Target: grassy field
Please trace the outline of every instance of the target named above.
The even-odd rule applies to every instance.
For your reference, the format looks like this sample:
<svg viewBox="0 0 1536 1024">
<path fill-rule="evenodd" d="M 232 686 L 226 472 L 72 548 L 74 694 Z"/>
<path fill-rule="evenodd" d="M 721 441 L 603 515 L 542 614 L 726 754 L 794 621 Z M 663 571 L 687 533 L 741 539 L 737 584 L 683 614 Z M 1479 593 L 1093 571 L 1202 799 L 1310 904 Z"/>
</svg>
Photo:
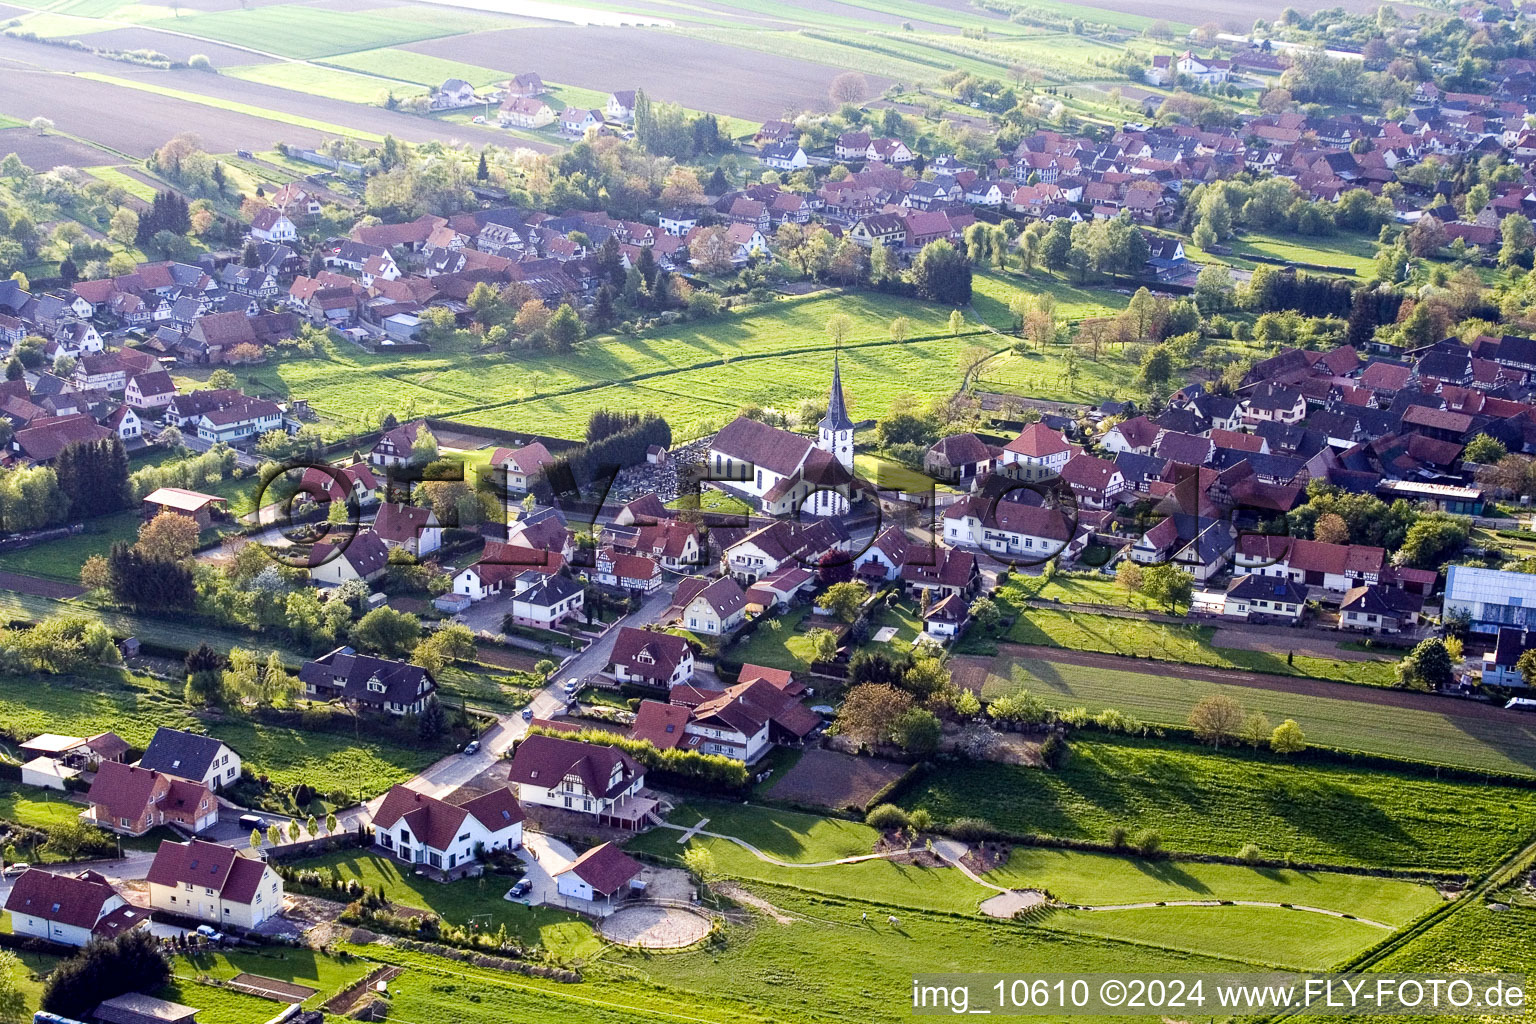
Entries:
<svg viewBox="0 0 1536 1024">
<path fill-rule="evenodd" d="M 85 532 L 0 554 L 0 569 L 78 585 L 82 565 L 90 555 L 107 553 L 113 543 L 120 541 L 133 543 L 142 520 L 135 512 L 124 511 L 85 522 Z"/>
<path fill-rule="evenodd" d="M 1044 888 L 1066 901 L 1090 896 L 1104 905 L 1183 899 L 1247 899 L 1303 903 L 1302 892 L 1331 908 L 1392 924 L 1406 923 L 1439 902 L 1433 888 L 1393 880 L 1258 870 L 1217 865 L 1198 865 L 1196 873 L 1183 872 L 1184 865 L 1146 864 L 1130 859 L 1023 849 L 989 880 L 1012 887 Z M 1095 936 L 1198 954 L 1233 956 L 1248 962 L 1297 967 L 1332 964 L 1380 940 L 1386 932 L 1379 926 L 1273 908 L 1208 908 L 1148 908 L 1136 910 L 1054 913 L 1030 925 L 1052 933 Z M 910 914 L 976 915 L 978 904 L 995 893 L 948 867 L 916 867 L 883 859 L 828 866 L 781 866 L 767 863 L 729 840 L 697 835 L 689 843 L 709 850 L 720 873 L 748 884 L 758 894 L 795 890 L 814 902 L 838 909 L 816 914 L 840 918 L 845 900 L 870 905 L 872 919 L 896 909 L 904 922 Z M 769 809 L 711 804 L 680 809 L 671 820 L 690 825 L 701 814 L 710 819 L 706 828 L 742 839 L 793 865 L 867 852 L 875 834 L 868 827 Z M 669 860 L 682 856 L 675 835 L 657 831 L 632 841 L 630 846 Z M 1231 940 L 1246 933 L 1251 939 L 1237 946 Z M 1151 941 L 1160 926 L 1167 941 Z"/>
<path fill-rule="evenodd" d="M 0 819 L 31 827 L 44 829 L 77 820 L 82 806 L 68 801 L 63 793 L 55 793 L 39 788 L 10 783 L 0 783 Z"/>
<path fill-rule="evenodd" d="M 301 62 L 276 62 L 223 69 L 221 73 L 242 80 L 360 103 L 372 103 L 387 91 L 402 99 L 425 93 L 425 87 L 383 79 L 370 75 Z"/>
<path fill-rule="evenodd" d="M 1183 726 L 1194 703 L 1218 692 L 1233 696 L 1250 712 L 1264 712 L 1274 723 L 1294 717 L 1311 743 L 1454 766 L 1527 775 L 1536 774 L 1536 724 L 1516 718 L 1486 720 L 1336 697 L 1311 695 L 1255 686 L 1230 686 L 1180 675 L 1176 669 L 1129 664 L 1125 670 L 1112 670 L 1002 655 L 990 662 L 982 696 L 988 699 L 1025 689 L 1057 708 L 1085 707 L 1092 713 L 1109 707 L 1153 725 Z"/>
<path fill-rule="evenodd" d="M 1234 854 L 1246 843 L 1257 843 L 1269 857 L 1290 853 L 1302 861 L 1470 872 L 1486 870 L 1536 829 L 1536 791 L 1432 780 L 1374 770 L 1327 765 L 1290 765 L 1266 756 L 1136 740 L 1109 742 L 1079 740 L 1064 768 L 1051 772 L 993 764 L 960 763 L 933 774 L 901 799 L 906 807 L 925 807 L 941 822 L 976 816 L 1007 832 L 1105 842 L 1112 827 L 1156 830 L 1166 850 Z"/>
<path fill-rule="evenodd" d="M 323 790 L 340 789 L 372 796 L 412 776 L 436 759 L 439 753 L 415 743 L 395 743 L 373 738 L 362 741 L 341 733 L 308 731 L 265 725 L 232 715 L 206 722 L 194 718 L 181 697 L 181 687 L 127 672 L 105 672 L 98 678 L 49 677 L 43 685 L 28 677 L 0 675 L 0 732 L 14 736 L 29 736 L 48 731 L 81 736 L 111 730 L 135 746 L 145 746 L 159 725 L 207 732 L 230 744 L 254 773 L 267 775 L 279 788 L 307 781 Z"/>
<path fill-rule="evenodd" d="M 146 183 L 123 172 L 122 168 L 108 165 L 85 168 L 86 172 L 109 185 L 122 189 L 130 195 L 147 202 L 151 202 L 157 191 Z"/>
<path fill-rule="evenodd" d="M 1219 647 L 1212 645 L 1213 627 L 1153 622 L 1141 619 L 1084 612 L 1022 606 L 1010 601 L 1010 596 L 1026 594 L 1011 583 L 998 589 L 996 599 L 1018 615 L 1001 639 L 1012 642 L 1216 667 L 1314 678 L 1384 687 L 1395 683 L 1392 663 L 1383 659 L 1363 660 L 1330 659 L 1307 655 Z M 992 646 L 978 632 L 961 644 L 961 650 L 990 653 Z"/>
<path fill-rule="evenodd" d="M 1153 861 L 1060 849 L 1017 847 L 1004 866 L 983 876 L 989 881 L 1009 888 L 1041 888 L 1062 901 L 1083 905 L 1100 906 L 1162 901 L 1224 899 L 1286 903 L 1344 912 L 1395 926 L 1405 925 L 1442 902 L 1434 888 L 1407 881 L 1360 875 L 1185 862 Z"/>
<path fill-rule="evenodd" d="M 504 876 L 491 875 L 445 884 L 417 877 L 394 860 L 382 855 L 351 849 L 294 862 L 294 866 L 359 880 L 372 889 L 383 885 L 387 898 L 404 906 L 430 910 L 449 923 L 468 924 L 472 918 L 493 931 L 505 925 L 509 936 L 524 944 L 536 944 L 564 959 L 595 953 L 599 943 L 595 933 L 585 919 L 569 912 L 543 907 L 531 907 L 501 899 L 514 880 Z"/>
<path fill-rule="evenodd" d="M 837 312 L 850 316 L 855 324 L 843 351 L 843 381 L 856 417 L 879 417 L 897 396 L 942 394 L 958 385 L 958 355 L 965 338 L 948 338 L 946 310 L 890 295 L 823 293 L 757 305 L 707 321 L 675 325 L 637 338 L 607 337 L 586 342 L 572 355 L 489 355 L 444 351 L 414 357 L 347 352 L 332 360 L 290 360 L 256 371 L 265 389 L 305 396 L 329 422 L 355 426 L 371 418 L 388 394 L 398 415 L 437 413 L 479 425 L 536 430 L 561 436 L 581 437 L 589 413 L 598 407 L 651 409 L 666 412 L 677 438 L 687 438 L 732 418 L 741 406 L 754 403 L 792 409 L 802 398 L 824 398 L 830 373 L 831 347 L 825 336 L 827 319 Z M 901 315 L 911 318 L 913 336 L 940 334 L 940 339 L 889 344 L 889 322 Z"/>
<path fill-rule="evenodd" d="M 487 87 L 510 77 L 509 72 L 406 50 L 388 47 L 352 52 L 327 58 L 324 64 L 389 79 L 435 88 L 448 78 L 462 78 L 478 89 Z"/>
<path fill-rule="evenodd" d="M 164 998 L 199 1007 L 199 1020 L 214 1024 L 252 1024 L 269 1019 L 279 1004 L 244 993 L 199 982 L 203 978 L 226 982 L 244 972 L 317 989 L 316 994 L 303 1002 L 306 1008 L 317 1008 L 329 998 L 361 978 L 374 965 L 353 956 L 338 957 L 306 949 L 279 946 L 252 952 L 202 952 L 172 957 L 173 981 L 159 994 Z"/>
</svg>

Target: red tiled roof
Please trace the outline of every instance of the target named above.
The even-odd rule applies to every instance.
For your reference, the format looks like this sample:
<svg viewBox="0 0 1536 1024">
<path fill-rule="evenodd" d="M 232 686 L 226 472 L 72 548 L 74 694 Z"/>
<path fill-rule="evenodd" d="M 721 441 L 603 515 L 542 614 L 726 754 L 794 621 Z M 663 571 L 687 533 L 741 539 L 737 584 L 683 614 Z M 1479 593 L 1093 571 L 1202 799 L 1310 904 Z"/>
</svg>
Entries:
<svg viewBox="0 0 1536 1024">
<path fill-rule="evenodd" d="M 592 888 L 594 892 L 606 896 L 611 896 L 639 874 L 643 867 L 640 863 L 610 842 L 588 850 L 557 874 L 573 873 Z"/>
</svg>

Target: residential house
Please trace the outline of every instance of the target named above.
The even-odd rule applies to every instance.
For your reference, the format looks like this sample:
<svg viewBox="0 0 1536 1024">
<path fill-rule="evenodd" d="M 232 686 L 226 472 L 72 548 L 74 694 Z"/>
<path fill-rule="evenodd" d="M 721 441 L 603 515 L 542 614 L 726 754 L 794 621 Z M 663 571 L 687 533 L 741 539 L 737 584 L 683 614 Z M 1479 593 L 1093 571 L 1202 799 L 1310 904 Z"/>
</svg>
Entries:
<svg viewBox="0 0 1536 1024">
<path fill-rule="evenodd" d="M 608 119 L 616 121 L 628 121 L 632 119 L 636 102 L 636 90 L 619 90 L 610 94 L 605 104 L 604 113 Z"/>
<path fill-rule="evenodd" d="M 389 549 L 400 549 L 412 556 L 422 558 L 440 549 L 442 528 L 432 509 L 394 502 L 381 503 L 371 529 Z"/>
<path fill-rule="evenodd" d="M 994 501 L 980 494 L 973 494 L 950 506 L 944 512 L 944 540 L 951 545 L 964 545 L 979 548 L 997 556 L 1017 561 L 1021 564 L 1039 564 L 1064 553 L 1073 538 L 1073 525 L 1062 512 L 1003 498 Z"/>
<path fill-rule="evenodd" d="M 969 621 L 968 605 L 963 598 L 952 594 L 942 598 L 930 606 L 923 615 L 924 623 L 924 631 L 927 635 L 942 638 L 952 638 L 963 632 Z"/>
<path fill-rule="evenodd" d="M 125 387 L 125 401 L 132 408 L 147 413 L 165 409 L 178 391 L 169 373 L 162 370 L 135 374 L 128 378 Z"/>
<path fill-rule="evenodd" d="M 1027 481 L 1041 481 L 1056 477 L 1078 449 L 1068 443 L 1063 436 L 1040 421 L 1026 427 L 1019 436 L 1004 446 L 1001 454 L 1000 469 L 1016 479 Z"/>
<path fill-rule="evenodd" d="M 203 414 L 196 423 L 195 431 L 198 438 L 210 444 L 223 443 L 232 445 L 255 438 L 274 430 L 282 429 L 283 423 L 282 409 L 275 403 L 264 399 L 246 398 L 240 401 L 211 410 Z"/>
<path fill-rule="evenodd" d="M 286 243 L 297 240 L 297 228 L 293 221 L 279 210 L 271 206 L 267 206 L 258 211 L 253 218 L 249 234 L 254 239 L 270 242 Z"/>
<path fill-rule="evenodd" d="M 512 96 L 504 100 L 499 109 L 498 120 L 503 127 L 512 127 L 528 129 L 536 129 L 554 123 L 556 119 L 556 112 L 544 101 L 534 97 Z"/>
<path fill-rule="evenodd" d="M 660 566 L 655 559 L 646 555 L 624 553 L 605 546 L 597 551 L 591 576 L 593 581 L 600 585 L 647 593 L 652 591 L 662 584 L 664 577 Z"/>
<path fill-rule="evenodd" d="M 807 166 L 809 161 L 805 151 L 793 140 L 765 144 L 759 151 L 759 160 L 767 166 L 779 170 L 797 171 Z"/>
<path fill-rule="evenodd" d="M 1222 611 L 1225 616 L 1239 618 L 1252 623 L 1278 622 L 1292 624 L 1299 622 L 1306 608 L 1306 590 L 1290 579 L 1254 574 L 1238 575 L 1226 590 Z"/>
<path fill-rule="evenodd" d="M 541 95 L 547 91 L 546 87 L 539 74 L 530 72 L 517 75 L 507 82 L 504 88 L 507 95 L 524 97 Z"/>
<path fill-rule="evenodd" d="M 746 595 L 737 581 L 728 576 L 713 580 L 700 576 L 690 576 L 678 584 L 672 605 L 683 628 L 693 632 L 709 635 L 722 635 L 730 633 L 743 622 L 746 611 Z"/>
<path fill-rule="evenodd" d="M 307 699 L 323 702 L 337 701 L 351 707 L 395 715 L 420 714 L 437 688 L 431 673 L 422 667 L 403 662 L 358 654 L 351 646 L 343 646 L 305 663 L 298 674 Z"/>
<path fill-rule="evenodd" d="M 1488 686 L 1524 687 L 1529 685 L 1518 665 L 1519 659 L 1526 651 L 1536 647 L 1536 638 L 1525 627 L 1501 627 L 1498 631 L 1494 649 L 1483 655 L 1481 682 Z"/>
<path fill-rule="evenodd" d="M 175 826 L 190 834 L 202 833 L 217 823 L 219 806 L 212 790 L 205 784 L 137 766 L 110 761 L 100 764 L 86 796 L 88 809 L 81 814 L 82 819 L 107 830 L 139 837 L 153 828 L 164 825 Z"/>
<path fill-rule="evenodd" d="M 686 639 L 672 634 L 621 626 L 606 668 L 619 683 L 628 683 L 665 689 L 689 682 L 693 678 L 694 666 L 693 650 Z"/>
<path fill-rule="evenodd" d="M 515 795 L 524 807 L 545 807 L 593 817 L 598 823 L 632 829 L 639 828 L 656 805 L 654 801 L 639 796 L 644 786 L 644 770 L 635 760 L 616 748 L 534 733 L 517 744 L 508 776 L 515 788 Z"/>
<path fill-rule="evenodd" d="M 412 458 L 413 446 L 418 434 L 425 426 L 425 420 L 415 420 L 404 424 L 400 424 L 384 432 L 369 454 L 369 461 L 375 465 L 387 467 L 408 464 Z"/>
<path fill-rule="evenodd" d="M 253 929 L 282 912 L 284 897 L 283 882 L 272 867 L 252 852 L 195 839 L 185 843 L 162 841 L 148 872 L 149 904 L 155 910 L 208 923 L 219 929 Z"/>
<path fill-rule="evenodd" d="M 1361 585 L 1348 589 L 1340 600 L 1338 629 L 1348 631 L 1382 634 L 1397 634 L 1416 625 L 1423 603 L 1422 597 L 1407 590 L 1381 585 Z"/>
<path fill-rule="evenodd" d="M 523 843 L 523 825 L 526 815 L 511 788 L 503 786 L 459 804 L 453 804 L 398 784 L 389 790 L 372 820 L 375 844 L 403 861 L 449 872 L 476 862 L 488 851 L 518 849 Z"/>
<path fill-rule="evenodd" d="M 459 78 L 448 78 L 430 96 L 430 109 L 435 110 L 459 109 L 473 105 L 478 102 L 474 87 L 468 82 Z"/>
<path fill-rule="evenodd" d="M 320 541 L 312 546 L 307 563 L 311 579 L 317 583 L 336 586 L 355 580 L 371 582 L 381 577 L 388 567 L 389 548 L 373 530 L 365 529 L 350 537 L 343 536 L 334 541 Z"/>
<path fill-rule="evenodd" d="M 553 456 L 541 442 L 533 442 L 518 449 L 496 448 L 489 462 L 492 469 L 502 474 L 501 483 L 509 497 L 514 494 L 521 496 L 531 490 L 535 481 L 547 466 L 554 462 Z"/>
<path fill-rule="evenodd" d="M 575 136 L 582 136 L 588 131 L 602 126 L 604 122 L 604 116 L 602 110 L 567 107 L 562 112 L 559 117 L 561 130 L 564 134 Z"/>
<path fill-rule="evenodd" d="M 512 614 L 515 622 L 521 625 L 552 630 L 562 622 L 579 614 L 584 606 L 584 590 L 576 581 L 559 575 L 550 575 L 530 570 L 519 574 L 514 579 Z"/>
<path fill-rule="evenodd" d="M 92 870 L 73 875 L 30 868 L 17 877 L 6 898 L 4 909 L 10 913 L 11 933 L 18 938 L 35 938 L 52 944 L 82 947 L 96 939 L 112 939 L 146 923 L 150 914 L 129 904 L 104 876 Z"/>
<path fill-rule="evenodd" d="M 138 763 L 140 768 L 202 783 L 217 792 L 233 785 L 241 776 L 241 760 L 238 754 L 219 739 L 162 726 L 157 730 Z"/>
</svg>

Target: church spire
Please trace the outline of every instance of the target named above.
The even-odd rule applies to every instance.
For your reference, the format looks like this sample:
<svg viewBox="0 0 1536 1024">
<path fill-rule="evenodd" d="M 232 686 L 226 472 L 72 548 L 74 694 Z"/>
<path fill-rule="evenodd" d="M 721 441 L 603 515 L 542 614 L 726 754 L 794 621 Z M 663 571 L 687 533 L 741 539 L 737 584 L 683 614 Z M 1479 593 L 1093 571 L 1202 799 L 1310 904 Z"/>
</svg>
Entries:
<svg viewBox="0 0 1536 1024">
<path fill-rule="evenodd" d="M 827 413 L 820 422 L 819 426 L 823 432 L 834 433 L 853 430 L 853 425 L 846 408 L 840 377 L 840 369 L 837 355 L 834 355 L 834 369 Z"/>
</svg>

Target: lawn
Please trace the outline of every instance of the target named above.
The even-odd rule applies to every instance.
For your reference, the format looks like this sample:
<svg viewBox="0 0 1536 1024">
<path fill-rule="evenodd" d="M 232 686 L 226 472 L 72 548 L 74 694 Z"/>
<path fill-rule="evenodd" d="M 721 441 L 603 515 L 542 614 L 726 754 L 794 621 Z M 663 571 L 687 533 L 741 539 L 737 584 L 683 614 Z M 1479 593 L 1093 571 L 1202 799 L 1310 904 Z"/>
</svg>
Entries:
<svg viewBox="0 0 1536 1024">
<path fill-rule="evenodd" d="M 775 620 L 781 627 L 776 630 L 768 627 L 766 623 L 755 630 L 745 643 L 732 645 L 725 652 L 729 658 L 745 663 L 800 672 L 808 672 L 811 662 L 811 646 L 800 626 L 812 612 L 812 605 L 806 604 L 792 609 Z"/>
<path fill-rule="evenodd" d="M 157 191 L 146 183 L 123 172 L 120 167 L 109 165 L 84 168 L 86 172 L 110 186 L 120 188 L 130 195 L 146 202 L 152 202 Z"/>
<path fill-rule="evenodd" d="M 466 699 L 470 704 L 503 713 L 519 710 L 528 704 L 541 685 L 540 678 L 530 673 L 504 671 L 484 666 L 466 667 L 460 663 L 446 667 L 435 678 L 445 697 L 452 704 Z"/>
<path fill-rule="evenodd" d="M 1036 847 L 1015 847 L 1006 865 L 983 876 L 990 882 L 1011 888 L 1039 888 L 1063 901 L 1080 905 L 1101 906 L 1163 901 L 1225 899 L 1286 903 L 1338 911 L 1401 927 L 1442 903 L 1434 888 L 1408 881 L 1362 875 L 1170 861 L 1146 861 L 1136 858 Z"/>
<path fill-rule="evenodd" d="M 1465 768 L 1529 775 L 1536 774 L 1536 722 L 1509 716 L 1487 719 L 1375 703 L 1370 699 L 1352 699 L 1348 690 L 1339 696 L 1313 695 L 1251 685 L 1231 686 L 1179 674 L 1177 670 L 1130 663 L 1125 670 L 1111 670 L 1001 654 L 987 665 L 982 697 L 990 699 L 1025 688 L 1058 709 L 1084 707 L 1093 713 L 1109 707 L 1153 725 L 1184 726 L 1194 703 L 1217 692 L 1235 697 L 1248 712 L 1262 712 L 1275 723 L 1294 717 L 1311 743 Z"/>
<path fill-rule="evenodd" d="M 238 79 L 368 105 L 386 93 L 392 93 L 399 99 L 426 92 L 423 87 L 387 80 L 370 75 L 299 62 L 276 62 L 223 69 L 221 73 Z"/>
<path fill-rule="evenodd" d="M 17 549 L 0 554 L 0 570 L 4 570 L 74 584 L 79 584 L 80 570 L 87 558 L 95 554 L 105 555 L 116 541 L 134 542 L 142 519 L 133 511 L 124 511 L 85 521 L 85 530 L 81 533 Z"/>
<path fill-rule="evenodd" d="M 67 800 L 64 794 L 29 786 L 25 787 L 12 783 L 0 783 L 0 819 L 35 828 L 43 829 L 76 821 L 83 807 Z"/>
<path fill-rule="evenodd" d="M 871 853 L 880 834 L 863 823 L 785 810 L 732 803 L 696 800 L 680 805 L 667 820 L 690 827 L 707 818 L 706 830 L 740 838 L 770 856 L 789 863 L 814 863 Z M 630 841 L 629 848 L 644 850 L 657 856 L 679 857 L 682 849 L 677 842 L 681 834 L 669 829 L 654 829 Z"/>
<path fill-rule="evenodd" d="M 502 897 L 514 880 L 506 876 L 490 875 L 443 884 L 413 875 L 408 867 L 380 854 L 351 849 L 293 862 L 294 867 L 325 872 L 347 879 L 357 878 L 370 888 L 383 887 L 388 899 L 402 905 L 431 911 L 449 923 L 465 925 L 473 921 L 483 928 L 495 930 L 505 925 L 509 936 L 523 945 L 537 944 L 560 958 L 582 957 L 597 951 L 600 942 L 586 919 L 566 911 L 505 901 Z"/>
<path fill-rule="evenodd" d="M 278 788 L 306 782 L 324 791 L 333 789 L 373 796 L 412 776 L 435 760 L 439 754 L 416 743 L 392 742 L 374 737 L 363 741 L 345 733 L 312 731 L 261 724 L 231 714 L 206 723 L 194 717 L 181 697 L 181 686 L 126 672 L 103 672 L 99 678 L 48 677 L 44 686 L 32 678 L 0 674 L 0 733 L 21 738 L 48 731 L 81 736 L 112 730 L 133 745 L 143 748 L 159 725 L 208 732 L 232 746 L 255 774 L 266 774 Z"/>
<path fill-rule="evenodd" d="M 282 1004 L 200 981 L 205 978 L 225 982 L 243 973 L 295 983 L 318 990 L 302 1005 L 313 1010 L 367 973 L 375 965 L 354 956 L 334 956 L 308 949 L 277 946 L 254 952 L 203 952 L 172 957 L 173 980 L 159 996 L 199 1008 L 199 1020 L 211 1024 L 257 1024 L 270 1019 Z"/>
<path fill-rule="evenodd" d="M 1250 963 L 1296 970 L 1314 970 L 1336 966 L 1386 938 L 1389 932 L 1363 922 L 1274 908 L 1229 906 L 1207 907 L 1167 907 L 1103 912 L 1065 911 L 1051 915 L 1042 927 L 1179 951 L 1229 956 Z"/>
<path fill-rule="evenodd" d="M 1056 772 L 985 763 L 959 763 L 934 773 L 900 799 L 905 807 L 926 807 L 940 823 L 977 817 L 1006 832 L 1104 842 L 1114 827 L 1157 831 L 1166 850 L 1234 855 L 1244 844 L 1255 843 L 1269 856 L 1292 855 L 1303 861 L 1475 873 L 1488 869 L 1536 829 L 1536 791 L 1431 779 L 1332 765 L 1291 765 L 1273 756 L 1241 752 L 1215 753 L 1189 745 L 1125 739 L 1116 742 L 1076 740 L 1066 765 Z"/>
<path fill-rule="evenodd" d="M 1239 259 L 1245 255 L 1260 255 L 1294 262 L 1353 268 L 1358 272 L 1366 272 L 1373 268 L 1378 245 L 1375 237 L 1344 232 L 1336 235 L 1304 238 L 1294 235 L 1275 236 L 1249 232 L 1243 238 L 1232 241 L 1233 256 Z"/>
</svg>

